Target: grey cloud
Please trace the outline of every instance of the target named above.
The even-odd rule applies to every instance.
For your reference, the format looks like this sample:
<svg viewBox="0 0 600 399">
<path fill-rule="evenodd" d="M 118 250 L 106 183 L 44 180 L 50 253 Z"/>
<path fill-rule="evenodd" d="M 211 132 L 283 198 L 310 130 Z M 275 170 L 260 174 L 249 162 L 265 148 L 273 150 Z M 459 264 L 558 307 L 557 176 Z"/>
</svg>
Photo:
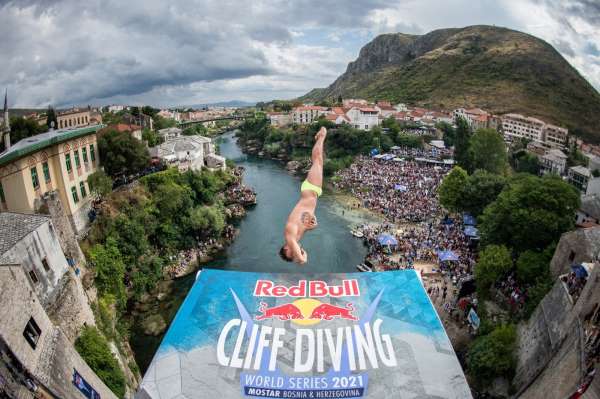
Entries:
<svg viewBox="0 0 600 399">
<path fill-rule="evenodd" d="M 596 44 L 596 43 L 591 42 L 587 42 L 587 43 L 584 50 L 587 54 L 589 54 L 593 56 L 600 56 L 600 50 Z"/>
<path fill-rule="evenodd" d="M 0 86 L 10 86 L 19 105 L 42 105 L 48 101 L 69 104 L 124 95 L 137 95 L 162 86 L 190 84 L 194 82 L 236 79 L 259 75 L 268 76 L 274 74 L 274 65 L 270 65 L 262 47 L 256 45 L 289 45 L 292 41 L 291 27 L 319 26 L 349 28 L 365 27 L 366 15 L 372 10 L 385 7 L 390 4 L 381 0 L 358 2 L 306 0 L 294 1 L 271 1 L 183 0 L 171 2 L 132 0 L 125 2 L 117 0 L 79 2 L 75 0 L 49 1 L 0 1 L 0 52 L 7 61 L 0 72 Z"/>
<path fill-rule="evenodd" d="M 231 96 L 281 97 L 300 94 L 315 86 L 329 84 L 373 35 L 384 30 L 418 33 L 455 24 L 496 23 L 511 26 L 506 7 L 492 0 L 485 0 L 468 13 L 463 12 L 471 3 L 467 0 L 454 0 L 442 3 L 432 0 L 368 0 L 358 1 L 336 0 L 170 0 L 87 0 L 83 2 L 75 0 L 0 0 L 0 52 L 3 61 L 0 71 L 0 89 L 8 85 L 15 105 L 30 106 L 85 104 L 90 101 L 142 101 L 147 98 L 155 104 L 205 102 L 200 95 L 219 100 L 221 95 Z M 571 34 L 576 34 L 565 15 L 577 15 L 597 24 L 599 4 L 592 0 L 528 0 L 547 5 L 553 16 Z M 332 46 L 315 56 L 317 47 L 324 48 L 327 44 L 308 35 L 301 39 L 295 38 L 293 32 L 321 32 L 325 38 L 330 32 L 355 32 L 342 50 Z M 380 28 L 369 17 L 379 10 L 386 19 L 390 8 L 400 9 L 402 17 L 385 21 Z M 581 55 L 582 49 L 565 40 L 553 42 L 564 55 Z M 587 53 L 593 55 L 599 49 L 590 41 Z M 357 34 L 366 34 L 360 41 Z"/>
<path fill-rule="evenodd" d="M 562 53 L 569 56 L 574 57 L 576 54 L 572 47 L 571 46 L 568 41 L 558 39 L 554 41 L 553 42 L 554 46 Z"/>
<path fill-rule="evenodd" d="M 556 17 L 565 18 L 569 16 L 576 16 L 588 22 L 593 25 L 600 25 L 600 2 L 597 0 L 535 0 L 536 3 L 545 5 L 549 10 L 553 11 Z"/>
</svg>

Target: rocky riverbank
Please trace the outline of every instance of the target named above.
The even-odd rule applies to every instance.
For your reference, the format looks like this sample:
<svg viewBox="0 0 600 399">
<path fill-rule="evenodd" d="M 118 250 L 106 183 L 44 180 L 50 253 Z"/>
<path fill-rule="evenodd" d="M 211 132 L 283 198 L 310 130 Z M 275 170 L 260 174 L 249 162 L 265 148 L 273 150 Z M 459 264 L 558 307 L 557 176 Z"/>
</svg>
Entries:
<svg viewBox="0 0 600 399">
<path fill-rule="evenodd" d="M 139 321 L 140 330 L 146 335 L 155 337 L 164 333 L 171 319 L 170 311 L 164 312 L 165 307 L 170 307 L 169 302 L 173 294 L 174 280 L 183 278 L 201 269 L 201 265 L 211 261 L 226 249 L 236 238 L 238 231 L 234 224 L 246 215 L 246 209 L 256 204 L 256 194 L 254 190 L 242 184 L 243 168 L 237 166 L 233 171 L 235 181 L 220 196 L 224 204 L 227 224 L 219 237 L 212 237 L 197 241 L 196 247 L 182 251 L 172 258 L 172 263 L 164 269 L 164 279 L 156 285 L 153 290 L 143 295 L 133 306 L 130 312 L 130 317 Z"/>
</svg>

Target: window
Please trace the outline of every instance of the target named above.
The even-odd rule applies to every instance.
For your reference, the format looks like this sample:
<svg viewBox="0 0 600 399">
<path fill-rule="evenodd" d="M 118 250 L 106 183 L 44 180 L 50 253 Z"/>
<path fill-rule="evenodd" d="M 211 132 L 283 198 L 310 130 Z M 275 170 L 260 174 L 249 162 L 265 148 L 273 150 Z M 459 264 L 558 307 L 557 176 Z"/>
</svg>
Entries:
<svg viewBox="0 0 600 399">
<path fill-rule="evenodd" d="M 36 168 L 34 165 L 34 167 L 30 169 L 31 174 L 32 182 L 34 189 L 39 189 L 39 181 Z"/>
<path fill-rule="evenodd" d="M 569 257 L 569 262 L 573 262 L 575 258 L 576 254 L 574 251 L 571 251 Z"/>
<path fill-rule="evenodd" d="M 41 330 L 33 318 L 31 317 L 28 322 L 23 332 L 23 335 L 30 346 L 34 349 L 36 348 L 37 344 L 41 334 Z"/>
<path fill-rule="evenodd" d="M 78 203 L 79 202 L 79 198 L 77 192 L 76 187 L 71 187 L 72 198 L 73 198 L 74 203 Z"/>
<path fill-rule="evenodd" d="M 42 259 L 42 264 L 45 271 L 50 271 L 50 268 L 48 263 L 47 258 L 43 258 L 45 259 Z"/>
<path fill-rule="evenodd" d="M 71 159 L 70 154 L 66 154 L 65 156 L 65 160 L 66 168 L 68 173 L 71 173 L 72 171 Z"/>
<path fill-rule="evenodd" d="M 86 190 L 85 188 L 85 184 L 82 180 L 82 182 L 80 182 L 80 187 L 81 197 L 84 198 L 87 196 Z"/>
<path fill-rule="evenodd" d="M 34 270 L 32 270 L 28 272 L 28 273 L 33 283 L 36 284 L 40 281 L 39 280 Z"/>
<path fill-rule="evenodd" d="M 43 170 L 43 174 L 46 182 L 50 182 L 51 179 L 49 170 L 49 166 L 47 162 L 44 162 L 42 165 Z"/>
<path fill-rule="evenodd" d="M 74 152 L 75 163 L 77 168 L 80 168 L 80 163 L 79 152 L 80 151 L 76 150 Z"/>
<path fill-rule="evenodd" d="M 1 182 L 0 185 L 0 202 L 4 203 L 5 202 L 6 202 L 4 191 Z"/>
<path fill-rule="evenodd" d="M 82 154 L 83 162 L 86 163 L 88 162 L 87 152 L 87 148 L 85 147 L 83 148 L 82 149 Z"/>
<path fill-rule="evenodd" d="M 90 158 L 92 162 L 95 162 L 95 156 L 94 145 L 92 144 L 90 144 Z"/>
</svg>

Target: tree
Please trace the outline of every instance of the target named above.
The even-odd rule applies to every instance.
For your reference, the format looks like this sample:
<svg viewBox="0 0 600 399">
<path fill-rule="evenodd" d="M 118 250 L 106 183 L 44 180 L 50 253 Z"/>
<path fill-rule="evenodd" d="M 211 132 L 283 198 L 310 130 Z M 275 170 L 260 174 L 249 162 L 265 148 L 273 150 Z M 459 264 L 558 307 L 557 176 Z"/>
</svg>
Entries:
<svg viewBox="0 0 600 399">
<path fill-rule="evenodd" d="M 341 95 L 339 95 L 337 101 L 338 105 L 342 105 L 343 103 L 343 99 Z"/>
<path fill-rule="evenodd" d="M 199 234 L 206 237 L 212 235 L 220 236 L 220 235 L 225 227 L 225 217 L 222 211 L 216 206 L 200 206 L 192 209 L 190 212 L 190 225 L 192 229 Z"/>
<path fill-rule="evenodd" d="M 473 174 L 468 177 L 463 193 L 461 210 L 467 211 L 474 216 L 478 216 L 482 214 L 486 206 L 495 201 L 497 197 L 505 186 L 506 182 L 505 178 L 501 175 L 493 174 L 484 170 L 476 170 Z"/>
<path fill-rule="evenodd" d="M 575 215 L 580 203 L 579 195 L 576 189 L 556 176 L 552 175 L 547 175 L 542 178 L 530 175 L 521 174 L 510 180 L 507 187 L 501 192 L 495 201 L 486 207 L 480 218 L 480 232 L 484 243 L 504 244 L 515 249 L 519 253 L 528 249 L 537 250 L 543 250 L 551 243 L 558 240 L 561 234 L 574 227 Z"/>
<path fill-rule="evenodd" d="M 467 358 L 467 362 L 469 373 L 475 378 L 477 386 L 482 386 L 491 382 L 498 377 L 504 377 L 508 379 L 512 379 L 516 365 L 516 330 L 514 325 L 503 325 L 494 329 L 490 334 L 478 337 L 474 342 L 469 350 Z"/>
<path fill-rule="evenodd" d="M 55 111 L 53 107 L 49 106 L 48 108 L 46 122 L 46 126 L 49 128 L 54 127 L 52 128 L 58 129 L 58 125 L 57 118 Z"/>
<path fill-rule="evenodd" d="M 11 137 L 12 145 L 19 141 L 25 138 L 33 136 L 47 131 L 46 125 L 41 125 L 35 120 L 22 117 L 10 117 Z"/>
<path fill-rule="evenodd" d="M 155 130 L 160 130 L 166 128 L 172 127 L 176 127 L 178 122 L 173 119 L 169 118 L 165 118 L 157 114 L 153 116 L 153 126 Z"/>
<path fill-rule="evenodd" d="M 150 158 L 147 149 L 143 143 L 129 134 L 124 134 L 114 130 L 107 130 L 98 140 L 101 161 L 107 174 L 111 176 L 126 175 L 134 174 L 140 172 L 148 165 Z"/>
<path fill-rule="evenodd" d="M 552 255 L 551 251 L 556 247 L 550 246 L 550 250 L 546 250 L 542 252 L 539 251 L 527 250 L 521 253 L 516 262 L 516 277 L 519 282 L 524 285 L 534 285 L 537 278 L 549 278 L 549 266 Z"/>
<path fill-rule="evenodd" d="M 455 131 L 454 148 L 454 159 L 459 167 L 460 166 L 466 170 L 470 170 L 471 165 L 470 160 L 470 155 L 469 146 L 471 134 L 471 130 L 467 122 L 464 118 L 460 117 L 456 120 L 457 127 Z"/>
<path fill-rule="evenodd" d="M 477 286 L 477 290 L 479 298 L 485 298 L 489 296 L 489 291 L 496 281 L 502 277 L 510 271 L 512 267 L 512 261 L 510 252 L 505 246 L 499 245 L 488 245 L 481 251 L 479 259 L 475 267 L 475 279 Z"/>
<path fill-rule="evenodd" d="M 464 192 L 468 177 L 467 172 L 459 166 L 455 166 L 451 171 L 444 179 L 438 190 L 440 202 L 446 209 L 453 212 L 457 212 L 461 210 L 463 205 L 462 204 Z"/>
<path fill-rule="evenodd" d="M 75 342 L 75 348 L 88 365 L 117 397 L 124 397 L 126 383 L 124 374 L 112 352 L 107 341 L 94 326 L 85 326 L 82 332 Z"/>
<path fill-rule="evenodd" d="M 535 175 L 538 175 L 540 170 L 540 164 L 538 158 L 534 155 L 525 150 L 520 150 L 512 154 L 512 161 L 513 167 L 517 173 L 527 173 Z"/>
<path fill-rule="evenodd" d="M 455 142 L 455 138 L 456 134 L 455 130 L 452 126 L 452 125 L 446 122 L 439 122 L 435 127 L 443 132 L 443 140 L 446 146 L 450 147 L 454 146 Z"/>
<path fill-rule="evenodd" d="M 183 135 L 189 136 L 198 135 L 206 135 L 208 131 L 208 130 L 202 123 L 198 123 L 184 130 L 183 131 Z"/>
<path fill-rule="evenodd" d="M 115 297 L 120 308 L 124 308 L 126 300 L 125 288 L 123 280 L 125 275 L 125 266 L 117 244 L 115 237 L 108 237 L 104 245 L 100 244 L 94 245 L 90 251 L 90 262 L 93 266 L 95 273 L 94 283 L 100 295 L 110 294 Z"/>
<path fill-rule="evenodd" d="M 495 129 L 478 129 L 470 139 L 469 145 L 470 159 L 470 167 L 474 169 L 482 169 L 491 173 L 500 174 L 504 172 L 507 164 L 507 156 L 503 138 Z"/>
<path fill-rule="evenodd" d="M 108 176 L 101 170 L 99 170 L 89 175 L 87 180 L 91 193 L 99 199 L 103 198 L 110 194 L 112 190 L 112 179 Z"/>
<path fill-rule="evenodd" d="M 142 139 L 146 141 L 147 142 L 149 147 L 154 147 L 161 143 L 162 142 L 162 138 L 154 131 L 153 131 L 148 128 L 144 128 L 142 131 Z"/>
</svg>

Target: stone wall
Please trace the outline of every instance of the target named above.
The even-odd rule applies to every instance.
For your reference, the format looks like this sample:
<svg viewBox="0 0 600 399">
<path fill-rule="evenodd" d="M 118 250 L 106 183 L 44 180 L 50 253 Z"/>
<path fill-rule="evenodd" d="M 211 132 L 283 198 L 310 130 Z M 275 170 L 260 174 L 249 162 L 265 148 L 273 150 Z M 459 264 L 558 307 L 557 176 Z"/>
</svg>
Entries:
<svg viewBox="0 0 600 399">
<path fill-rule="evenodd" d="M 582 374 L 581 366 L 583 361 L 581 348 L 583 339 L 581 334 L 582 330 L 577 322 L 571 325 L 567 332 L 566 338 L 552 355 L 542 371 L 526 390 L 519 395 L 519 399 L 563 399 L 568 397 L 576 390 L 579 385 Z"/>
<path fill-rule="evenodd" d="M 57 192 L 53 191 L 46 194 L 43 198 L 43 206 L 48 212 L 51 217 L 58 236 L 59 241 L 64 253 L 66 257 L 73 259 L 78 265 L 86 260 L 79 246 L 73 224 L 67 215 Z"/>
<path fill-rule="evenodd" d="M 591 269 L 586 283 L 576 302 L 573 301 L 562 281 L 558 278 L 552 289 L 540 303 L 528 321 L 518 325 L 518 363 L 513 384 L 518 392 L 516 397 L 527 399 L 543 398 L 548 399 L 563 399 L 573 393 L 581 383 L 586 373 L 584 354 L 585 337 L 584 324 L 600 302 L 600 264 L 596 263 Z M 600 397 L 600 379 L 596 377 L 585 398 L 595 399 Z"/>
<path fill-rule="evenodd" d="M 59 328 L 55 328 L 54 333 L 54 341 L 53 350 L 45 360 L 45 362 L 40 362 L 36 371 L 36 377 L 55 394 L 61 398 L 70 399 L 68 398 L 79 399 L 84 395 L 72 384 L 74 369 L 99 393 L 101 398 L 105 398 L 116 399 L 116 397 L 100 379 L 80 356 L 73 346 Z"/>
<path fill-rule="evenodd" d="M 543 371 L 561 346 L 566 335 L 571 331 L 574 320 L 572 312 L 573 305 L 569 295 L 562 282 L 558 279 L 551 291 L 544 297 L 528 321 L 518 326 L 518 360 L 515 377 L 513 383 L 518 390 L 522 390 Z"/>
<path fill-rule="evenodd" d="M 62 331 L 52 323 L 34 292 L 31 283 L 20 265 L 2 265 L 0 269 L 0 318 L 0 338 L 17 358 L 19 363 L 35 378 L 61 398 L 68 399 L 79 399 L 82 395 L 71 382 L 74 368 L 100 393 L 102 398 L 117 398 L 112 393 L 88 366 L 76 351 L 73 345 Z M 34 347 L 25 338 L 23 332 L 30 319 L 34 320 L 40 331 Z"/>
<path fill-rule="evenodd" d="M 600 253 L 600 227 L 595 228 L 579 229 L 562 234 L 561 238 L 551 261 L 550 268 L 551 273 L 554 278 L 571 271 L 570 267 L 573 263 L 592 262 L 597 258 Z"/>
<path fill-rule="evenodd" d="M 91 326 L 96 324 L 93 312 L 89 304 L 89 300 L 79 277 L 74 274 L 73 270 L 69 270 L 64 276 L 61 282 L 61 289 L 55 301 L 47 309 L 48 315 L 54 324 L 60 328 L 70 342 L 74 342 L 84 325 Z"/>
</svg>

